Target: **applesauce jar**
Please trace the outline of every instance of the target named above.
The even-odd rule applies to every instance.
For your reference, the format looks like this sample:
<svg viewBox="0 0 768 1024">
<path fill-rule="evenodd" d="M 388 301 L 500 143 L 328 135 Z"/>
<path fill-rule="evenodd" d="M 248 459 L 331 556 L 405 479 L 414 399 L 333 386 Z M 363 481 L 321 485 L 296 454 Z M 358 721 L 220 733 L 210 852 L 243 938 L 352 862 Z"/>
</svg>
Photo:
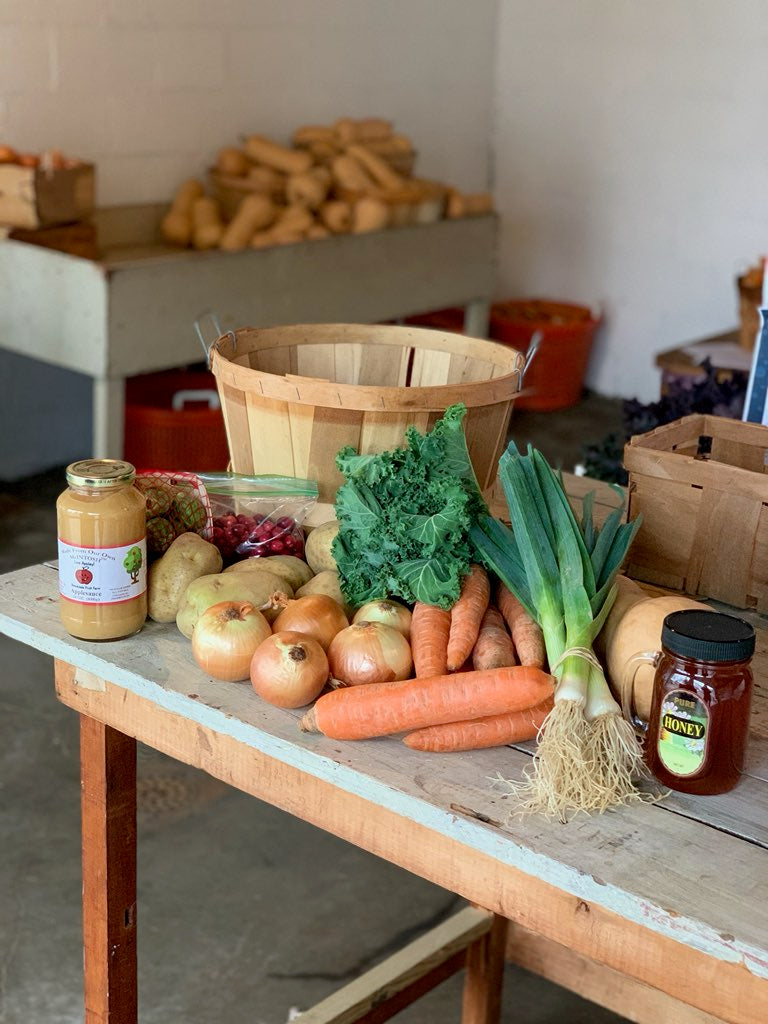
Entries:
<svg viewBox="0 0 768 1024">
<path fill-rule="evenodd" d="M 68 632 L 76 638 L 95 641 L 117 640 L 132 635 L 141 629 L 147 614 L 146 502 L 144 497 L 133 485 L 135 468 L 123 460 L 89 459 L 70 464 L 66 471 L 67 488 L 57 499 L 59 588 L 61 621 Z"/>
</svg>

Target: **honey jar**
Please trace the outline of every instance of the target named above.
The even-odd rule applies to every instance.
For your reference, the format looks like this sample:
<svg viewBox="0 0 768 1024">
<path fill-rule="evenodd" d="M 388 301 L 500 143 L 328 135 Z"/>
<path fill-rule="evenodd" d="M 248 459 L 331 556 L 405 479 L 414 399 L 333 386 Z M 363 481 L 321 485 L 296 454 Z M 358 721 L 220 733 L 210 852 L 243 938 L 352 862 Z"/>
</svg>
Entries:
<svg viewBox="0 0 768 1024">
<path fill-rule="evenodd" d="M 97 641 L 116 640 L 135 634 L 147 619 L 146 505 L 144 496 L 133 486 L 135 471 L 131 464 L 122 460 L 90 459 L 69 464 L 66 471 L 67 488 L 57 499 L 59 591 L 60 616 L 65 629 L 75 638 Z"/>
<path fill-rule="evenodd" d="M 652 702 L 646 737 L 645 758 L 651 773 L 663 784 L 674 790 L 695 794 L 718 794 L 732 789 L 738 782 L 742 771 L 749 723 L 752 682 L 750 660 L 755 648 L 755 632 L 750 624 L 737 616 L 711 611 L 683 610 L 667 615 L 662 626 L 661 651 L 657 658 Z"/>
</svg>

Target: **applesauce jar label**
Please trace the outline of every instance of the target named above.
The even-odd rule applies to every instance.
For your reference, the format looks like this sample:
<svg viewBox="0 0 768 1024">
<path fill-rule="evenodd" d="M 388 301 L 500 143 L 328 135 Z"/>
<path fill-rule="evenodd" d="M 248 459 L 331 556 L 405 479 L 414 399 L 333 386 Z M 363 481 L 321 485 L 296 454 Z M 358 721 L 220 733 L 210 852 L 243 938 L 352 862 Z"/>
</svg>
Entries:
<svg viewBox="0 0 768 1024">
<path fill-rule="evenodd" d="M 664 697 L 660 715 L 657 749 L 660 760 L 669 772 L 682 777 L 690 776 L 701 770 L 705 761 L 708 736 L 709 712 L 705 704 L 689 691 L 674 690 Z"/>
<path fill-rule="evenodd" d="M 58 544 L 59 574 L 59 589 L 62 596 L 77 603 L 92 605 L 106 605 L 117 604 L 135 599 L 146 591 L 146 539 L 142 538 L 130 544 L 111 547 L 81 547 L 69 544 L 59 537 Z"/>
</svg>

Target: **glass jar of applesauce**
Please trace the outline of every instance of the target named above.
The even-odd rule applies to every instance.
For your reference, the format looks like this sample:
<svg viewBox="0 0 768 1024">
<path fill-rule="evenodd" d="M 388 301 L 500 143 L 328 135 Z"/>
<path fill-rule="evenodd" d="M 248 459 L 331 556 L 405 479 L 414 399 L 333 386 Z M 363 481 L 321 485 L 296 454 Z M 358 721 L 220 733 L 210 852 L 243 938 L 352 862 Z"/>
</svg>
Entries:
<svg viewBox="0 0 768 1024">
<path fill-rule="evenodd" d="M 72 636 L 86 640 L 103 641 L 124 638 L 140 630 L 147 616 L 146 504 L 144 496 L 132 486 L 136 470 L 131 464 L 121 460 L 93 459 L 72 463 L 66 470 L 67 489 L 57 499 L 60 612 L 63 625 Z"/>
</svg>

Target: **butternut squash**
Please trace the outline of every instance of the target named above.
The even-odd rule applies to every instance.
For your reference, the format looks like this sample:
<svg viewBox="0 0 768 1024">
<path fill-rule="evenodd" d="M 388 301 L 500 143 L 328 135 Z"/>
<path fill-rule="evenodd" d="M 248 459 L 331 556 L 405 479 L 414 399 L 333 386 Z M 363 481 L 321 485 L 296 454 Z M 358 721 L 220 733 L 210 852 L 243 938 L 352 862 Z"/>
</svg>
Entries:
<svg viewBox="0 0 768 1024">
<path fill-rule="evenodd" d="M 403 177 L 395 171 L 389 163 L 382 157 L 373 152 L 364 145 L 360 144 L 353 144 L 348 147 L 347 154 L 355 159 L 364 169 L 378 186 L 387 189 L 400 189 L 404 183 Z"/>
<path fill-rule="evenodd" d="M 352 233 L 357 234 L 381 230 L 388 226 L 390 213 L 389 208 L 382 200 L 372 197 L 362 197 L 353 204 L 352 221 Z"/>
<path fill-rule="evenodd" d="M 638 585 L 626 577 L 620 576 L 616 578 L 619 586 L 619 595 L 593 647 L 604 667 L 609 685 L 614 695 L 623 707 L 627 704 L 626 690 L 630 684 L 629 661 L 635 654 L 660 651 L 661 633 L 664 617 L 674 611 L 692 609 L 711 611 L 710 607 L 681 594 L 651 596 Z M 654 674 L 655 670 L 651 664 L 641 664 L 635 673 L 632 697 L 636 714 L 646 722 L 650 714 Z"/>
<path fill-rule="evenodd" d="M 265 165 L 288 174 L 300 174 L 309 170 L 313 163 L 312 155 L 305 150 L 301 150 L 285 147 L 262 136 L 252 135 L 247 138 L 244 145 L 245 152 L 254 163 Z"/>
<path fill-rule="evenodd" d="M 236 251 L 246 248 L 250 243 L 254 233 L 271 225 L 275 220 L 277 213 L 277 209 L 269 197 L 261 193 L 253 193 L 248 195 L 242 200 L 233 220 L 227 226 L 221 238 L 220 247 L 228 251 Z"/>
<path fill-rule="evenodd" d="M 318 212 L 323 225 L 336 234 L 343 234 L 351 231 L 352 223 L 352 208 L 349 203 L 341 200 L 331 200 L 322 204 Z"/>
<path fill-rule="evenodd" d="M 286 197 L 289 204 L 300 204 L 310 209 L 314 210 L 318 208 L 326 198 L 330 187 L 330 175 L 326 168 L 315 168 L 303 174 L 289 176 L 286 186 Z"/>
<path fill-rule="evenodd" d="M 188 246 L 192 238 L 193 229 L 192 206 L 195 200 L 203 195 L 204 191 L 202 184 L 195 179 L 190 179 L 180 184 L 176 191 L 169 210 L 163 218 L 160 227 L 162 235 L 167 241 L 180 246 Z"/>
<path fill-rule="evenodd" d="M 376 188 L 375 183 L 367 171 L 356 158 L 347 154 L 342 154 L 334 159 L 331 164 L 331 169 L 335 183 L 343 189 L 359 192 L 368 192 Z"/>
<path fill-rule="evenodd" d="M 225 147 L 219 150 L 217 157 L 216 168 L 221 174 L 231 176 L 240 177 L 246 175 L 251 165 L 247 156 L 242 149 L 234 147 Z"/>
<path fill-rule="evenodd" d="M 201 196 L 196 199 L 192 206 L 192 214 L 193 230 L 192 243 L 197 250 L 204 250 L 218 247 L 224 232 L 224 224 L 222 220 L 218 203 L 215 199 L 207 196 Z"/>
</svg>

